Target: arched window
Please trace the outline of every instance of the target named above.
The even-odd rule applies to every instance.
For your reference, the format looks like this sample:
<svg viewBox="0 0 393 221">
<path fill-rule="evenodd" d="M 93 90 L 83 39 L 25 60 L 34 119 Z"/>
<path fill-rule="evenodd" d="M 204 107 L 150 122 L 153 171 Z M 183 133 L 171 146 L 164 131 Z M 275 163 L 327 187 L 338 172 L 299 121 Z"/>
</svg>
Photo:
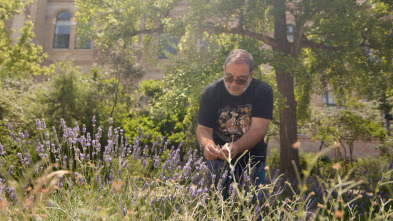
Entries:
<svg viewBox="0 0 393 221">
<path fill-rule="evenodd" d="M 72 15 L 69 12 L 65 11 L 61 11 L 57 16 L 55 28 L 54 39 L 53 48 L 69 48 L 70 37 L 71 27 L 71 19 Z"/>
<path fill-rule="evenodd" d="M 332 107 L 336 107 L 337 105 L 333 95 L 333 91 L 331 90 L 327 90 L 329 91 L 325 91 L 322 97 L 322 102 L 323 106 Z"/>
<path fill-rule="evenodd" d="M 160 56 L 159 54 L 159 59 L 167 59 L 170 54 L 175 55 L 177 54 L 177 48 L 178 40 L 173 36 L 169 36 L 166 34 L 160 34 L 159 39 L 159 50 Z"/>
<path fill-rule="evenodd" d="M 293 43 L 294 42 L 295 26 L 293 25 L 287 25 L 287 40 L 291 43 Z"/>
</svg>

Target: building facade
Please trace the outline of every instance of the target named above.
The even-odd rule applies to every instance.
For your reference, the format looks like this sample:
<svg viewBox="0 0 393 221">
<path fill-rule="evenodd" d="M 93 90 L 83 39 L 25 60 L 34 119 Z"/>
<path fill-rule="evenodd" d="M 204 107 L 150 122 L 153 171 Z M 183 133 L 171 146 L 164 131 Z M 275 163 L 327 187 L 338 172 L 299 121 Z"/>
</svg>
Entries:
<svg viewBox="0 0 393 221">
<path fill-rule="evenodd" d="M 83 46 L 79 44 L 76 32 L 76 23 L 74 19 L 76 9 L 74 0 L 34 0 L 29 7 L 26 8 L 24 14 L 16 15 L 9 24 L 15 31 L 12 37 L 16 40 L 18 36 L 18 31 L 24 24 L 27 17 L 34 23 L 34 32 L 35 34 L 34 43 L 42 46 L 44 51 L 48 56 L 44 64 L 45 66 L 55 62 L 69 60 L 73 61 L 76 66 L 80 66 L 83 72 L 87 73 L 92 68 L 97 57 L 97 50 L 94 49 L 94 43 L 89 43 Z"/>
<path fill-rule="evenodd" d="M 24 14 L 20 14 L 13 17 L 12 20 L 6 22 L 7 28 L 12 28 L 16 31 L 11 35 L 15 42 L 19 36 L 18 30 L 23 27 L 27 17 L 34 23 L 34 32 L 35 34 L 34 43 L 42 46 L 44 51 L 49 56 L 43 64 L 46 65 L 61 61 L 72 61 L 75 66 L 80 66 L 83 73 L 89 73 L 92 68 L 96 67 L 102 70 L 108 70 L 110 67 L 97 65 L 98 51 L 94 46 L 94 42 L 89 42 L 83 45 L 78 41 L 77 30 L 77 24 L 74 18 L 77 10 L 75 4 L 75 0 L 35 0 L 24 10 Z M 152 65 L 144 64 L 143 68 L 146 74 L 143 79 L 163 79 L 162 66 L 167 64 L 168 61 L 165 56 L 160 56 L 156 65 Z M 187 0 L 183 0 L 172 12 L 171 16 L 175 17 L 180 16 L 186 11 L 187 5 Z"/>
</svg>

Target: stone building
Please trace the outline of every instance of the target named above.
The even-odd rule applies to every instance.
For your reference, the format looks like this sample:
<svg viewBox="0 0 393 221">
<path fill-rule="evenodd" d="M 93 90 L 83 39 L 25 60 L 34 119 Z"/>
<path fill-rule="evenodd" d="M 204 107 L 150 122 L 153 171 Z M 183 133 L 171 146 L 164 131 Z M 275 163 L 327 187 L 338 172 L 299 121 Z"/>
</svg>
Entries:
<svg viewBox="0 0 393 221">
<path fill-rule="evenodd" d="M 81 46 L 76 33 L 77 29 L 77 25 L 74 17 L 77 10 L 75 4 L 75 0 L 33 0 L 30 6 L 24 9 L 24 14 L 15 15 L 11 20 L 6 22 L 7 28 L 12 28 L 16 31 L 11 35 L 15 41 L 19 35 L 18 30 L 23 27 L 27 16 L 34 23 L 35 43 L 42 46 L 44 51 L 48 56 L 44 64 L 45 66 L 55 62 L 67 60 L 73 61 L 74 65 L 81 67 L 83 73 L 89 73 L 92 67 L 97 67 L 101 69 L 104 67 L 97 66 L 98 50 L 94 48 L 94 41 Z M 153 66 L 145 64 L 144 69 L 146 73 L 144 79 L 162 79 L 162 66 L 168 62 L 164 57 L 159 59 L 157 65 Z M 172 13 L 174 17 L 181 15 L 185 12 L 185 7 L 187 7 L 187 0 L 183 0 Z"/>
<path fill-rule="evenodd" d="M 83 46 L 79 46 L 76 34 L 76 23 L 73 18 L 77 9 L 76 8 L 73 0 L 34 0 L 29 7 L 25 8 L 25 14 L 16 15 L 9 24 L 15 31 L 12 36 L 15 40 L 18 36 L 18 31 L 23 25 L 28 15 L 34 24 L 35 43 L 43 47 L 44 52 L 48 54 L 48 58 L 43 65 L 47 65 L 62 60 L 70 60 L 74 62 L 74 64 L 81 67 L 83 72 L 89 72 L 97 56 L 97 52 L 94 48 L 94 43 L 89 43 Z"/>
</svg>

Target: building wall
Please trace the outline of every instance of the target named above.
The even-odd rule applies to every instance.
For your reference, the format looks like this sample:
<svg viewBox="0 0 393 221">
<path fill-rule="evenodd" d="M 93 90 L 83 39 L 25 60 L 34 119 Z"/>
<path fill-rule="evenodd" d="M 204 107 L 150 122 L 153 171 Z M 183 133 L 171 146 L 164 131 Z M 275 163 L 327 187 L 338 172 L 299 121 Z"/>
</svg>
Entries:
<svg viewBox="0 0 393 221">
<path fill-rule="evenodd" d="M 373 140 L 369 142 L 356 141 L 354 144 L 353 159 L 356 160 L 360 158 L 374 158 L 379 156 L 380 152 L 376 147 L 381 143 L 377 140 Z M 300 153 L 316 153 L 320 151 L 321 142 L 313 140 L 306 135 L 298 135 L 298 140 L 300 144 L 298 149 Z M 330 146 L 323 145 L 322 151 L 327 151 L 326 155 L 329 159 L 333 160 L 337 158 L 342 159 L 337 156 L 341 151 L 341 156 L 345 159 L 345 149 L 341 146 L 337 149 Z M 268 152 L 267 156 L 269 157 L 270 152 L 275 149 L 279 149 L 279 142 L 275 140 L 271 140 L 268 144 L 267 150 Z M 350 158 L 348 146 L 345 146 L 347 152 L 346 155 L 348 161 Z"/>
<path fill-rule="evenodd" d="M 76 23 L 74 19 L 72 19 L 69 49 L 59 49 L 53 48 L 54 35 L 57 15 L 63 11 L 67 11 L 74 16 L 77 9 L 75 5 L 75 0 L 33 0 L 33 2 L 26 12 L 30 17 L 34 24 L 35 38 L 35 42 L 43 47 L 44 52 L 48 54 L 48 58 L 43 65 L 48 65 L 58 61 L 69 60 L 73 61 L 75 65 L 80 66 L 83 72 L 87 73 L 90 72 L 91 68 L 96 66 L 101 69 L 107 70 L 110 68 L 108 67 L 99 66 L 96 62 L 98 55 L 98 50 L 94 49 L 94 41 L 91 45 L 91 49 L 75 49 Z M 145 64 L 143 67 L 146 73 L 143 79 L 162 79 L 163 75 L 162 67 L 168 64 L 168 59 L 159 59 L 156 65 Z M 186 11 L 188 4 L 188 0 L 183 0 L 172 13 L 171 16 L 176 17 L 183 15 Z M 11 26 L 16 29 L 19 27 L 23 27 L 25 15 L 18 15 L 13 20 Z M 19 34 L 15 33 L 15 40 Z"/>
<path fill-rule="evenodd" d="M 47 53 L 48 57 L 44 63 L 44 65 L 48 65 L 58 61 L 69 60 L 74 61 L 75 65 L 81 66 L 83 72 L 88 73 L 93 66 L 96 58 L 97 58 L 97 50 L 95 50 L 92 42 L 92 49 L 75 49 L 74 45 L 75 41 L 76 23 L 72 18 L 71 23 L 71 31 L 69 49 L 57 49 L 53 48 L 53 41 L 57 14 L 64 10 L 70 12 L 74 17 L 76 10 L 74 0 L 34 0 L 28 8 L 26 8 L 23 14 L 15 15 L 10 21 L 6 21 L 6 26 L 15 30 L 11 36 L 15 42 L 18 38 L 20 36 L 19 29 L 23 27 L 27 16 L 34 24 L 34 32 L 35 34 L 34 43 L 42 46 L 45 53 Z"/>
</svg>

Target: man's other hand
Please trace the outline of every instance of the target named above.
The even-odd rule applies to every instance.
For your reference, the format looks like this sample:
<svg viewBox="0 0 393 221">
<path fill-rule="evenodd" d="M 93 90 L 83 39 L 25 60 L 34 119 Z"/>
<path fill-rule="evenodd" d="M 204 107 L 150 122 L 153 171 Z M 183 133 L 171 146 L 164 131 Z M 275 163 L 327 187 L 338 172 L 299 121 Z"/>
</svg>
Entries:
<svg viewBox="0 0 393 221">
<path fill-rule="evenodd" d="M 218 158 L 220 156 L 218 155 L 219 149 L 214 143 L 211 142 L 209 143 L 204 147 L 204 152 L 203 150 L 204 157 L 208 160 L 214 160 Z"/>
</svg>

